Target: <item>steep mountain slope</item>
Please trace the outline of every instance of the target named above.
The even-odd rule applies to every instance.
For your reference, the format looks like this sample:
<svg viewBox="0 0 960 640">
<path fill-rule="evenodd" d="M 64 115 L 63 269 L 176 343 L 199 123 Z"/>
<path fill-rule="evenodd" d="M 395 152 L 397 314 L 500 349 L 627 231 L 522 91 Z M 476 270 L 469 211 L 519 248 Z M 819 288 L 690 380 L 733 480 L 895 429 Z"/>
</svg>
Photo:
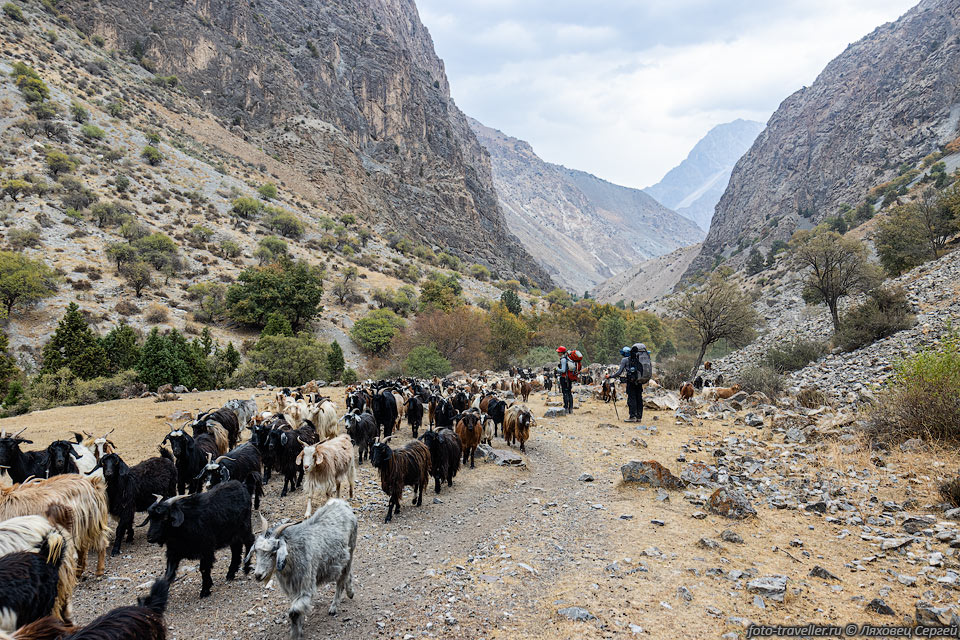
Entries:
<svg viewBox="0 0 960 640">
<path fill-rule="evenodd" d="M 485 264 L 504 275 L 520 273 L 545 286 L 550 279 L 510 234 L 498 206 L 487 157 L 450 95 L 442 61 L 435 54 L 430 36 L 421 23 L 413 0 L 317 0 L 205 0 L 157 3 L 145 0 L 64 1 L 57 5 L 85 32 L 103 39 L 105 49 L 132 53 L 145 67 L 163 76 L 175 74 L 183 88 L 223 122 L 230 123 L 271 155 L 307 175 L 321 193 L 320 204 L 339 212 L 355 214 L 418 240 L 429 241 L 469 261 Z"/>
<path fill-rule="evenodd" d="M 470 124 L 491 156 L 494 181 L 509 227 L 558 283 L 577 292 L 584 291 L 641 261 L 699 241 L 703 234 L 694 224 L 658 203 L 642 191 L 612 184 L 587 173 L 548 163 L 539 158 L 527 142 L 513 138 L 470 119 Z"/>
<path fill-rule="evenodd" d="M 704 231 L 708 230 L 717 203 L 725 190 L 735 163 L 750 147 L 764 127 L 763 123 L 740 119 L 719 125 L 711 129 L 693 148 L 683 162 L 672 169 L 656 184 L 643 190 L 658 201 L 698 224 Z"/>
<path fill-rule="evenodd" d="M 776 239 L 787 239 L 801 223 L 803 212 L 815 222 L 835 213 L 842 202 L 855 206 L 863 200 L 869 188 L 896 176 L 901 163 L 916 161 L 957 137 L 960 107 L 960 0 L 925 0 L 895 22 L 881 26 L 831 61 L 811 86 L 797 91 L 781 104 L 747 154 L 738 161 L 719 204 L 700 255 L 691 266 L 690 272 L 709 268 L 719 254 L 729 257 L 738 244 L 744 248 L 757 240 L 765 248 Z M 732 261 L 735 265 L 749 253 L 741 251 Z"/>
<path fill-rule="evenodd" d="M 661 296 L 671 293 L 689 265 L 699 252 L 700 248 L 699 243 L 678 249 L 670 253 L 647 260 L 610 278 L 593 289 L 593 297 L 602 302 L 616 303 L 621 300 L 626 302 L 647 303 Z"/>
</svg>

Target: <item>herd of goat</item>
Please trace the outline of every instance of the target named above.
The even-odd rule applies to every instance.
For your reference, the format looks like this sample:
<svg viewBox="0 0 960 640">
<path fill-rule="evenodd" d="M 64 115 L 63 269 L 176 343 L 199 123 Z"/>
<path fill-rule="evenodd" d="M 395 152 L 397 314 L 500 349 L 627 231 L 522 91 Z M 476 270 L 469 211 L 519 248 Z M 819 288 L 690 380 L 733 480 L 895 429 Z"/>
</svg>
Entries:
<svg viewBox="0 0 960 640">
<path fill-rule="evenodd" d="M 163 614 L 181 560 L 199 560 L 202 598 L 210 595 L 215 551 L 230 547 L 231 557 L 226 578 L 232 581 L 241 567 L 261 582 L 275 580 L 289 601 L 290 638 L 302 638 L 304 618 L 320 585 L 333 582 L 337 588 L 329 612 L 334 615 L 344 595 L 353 598 L 352 563 L 357 537 L 357 518 L 348 502 L 340 499 L 342 486 L 353 499 L 358 468 L 366 458 L 379 475 L 381 488 L 388 497 L 386 523 L 400 510 L 404 487 L 413 488 L 413 504 L 419 506 L 431 476 L 438 494 L 445 482 L 449 487 L 462 464 L 473 468 L 477 448 L 498 435 L 524 452 L 535 418 L 525 404 L 531 392 L 550 384 L 518 375 L 501 380 L 423 381 L 408 379 L 363 384 L 346 390 L 347 413 L 338 419 L 337 408 L 313 382 L 298 389 L 278 389 L 262 411 L 254 399 L 235 400 L 170 429 L 157 448 L 159 455 L 129 466 L 107 433 L 100 437 L 85 433 L 50 443 L 44 450 L 24 451 L 20 446 L 32 444 L 22 433 L 0 435 L 0 473 L 7 475 L 13 486 L 0 488 L 0 640 L 158 639 L 166 636 Z M 112 556 L 133 540 L 135 513 L 146 512 L 147 542 L 165 547 L 166 570 L 139 604 L 115 609 L 81 628 L 73 625 L 71 603 L 74 587 L 84 573 L 88 552 L 97 552 L 96 576 L 104 575 L 110 515 L 116 522 Z M 301 487 L 306 498 L 305 520 L 271 525 L 260 515 L 261 532 L 255 537 L 251 520 L 273 472 L 282 475 L 281 498 Z M 414 439 L 396 448 L 390 444 L 406 418 Z M 250 440 L 240 442 L 246 429 Z"/>
</svg>

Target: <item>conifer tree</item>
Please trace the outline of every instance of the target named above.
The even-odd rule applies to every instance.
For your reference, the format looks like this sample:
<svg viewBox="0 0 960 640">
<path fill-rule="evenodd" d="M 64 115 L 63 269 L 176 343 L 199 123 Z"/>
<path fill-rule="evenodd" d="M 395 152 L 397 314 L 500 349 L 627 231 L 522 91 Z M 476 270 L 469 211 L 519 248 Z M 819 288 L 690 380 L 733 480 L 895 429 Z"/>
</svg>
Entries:
<svg viewBox="0 0 960 640">
<path fill-rule="evenodd" d="M 127 324 L 121 320 L 103 339 L 103 344 L 110 362 L 111 373 L 117 373 L 136 367 L 141 355 L 136 332 Z"/>
<path fill-rule="evenodd" d="M 70 303 L 54 334 L 44 347 L 42 353 L 43 365 L 40 373 L 53 373 L 64 367 L 69 368 L 76 377 L 83 379 L 88 379 L 109 374 L 110 362 L 106 352 L 99 338 L 86 323 L 76 303 Z"/>
<path fill-rule="evenodd" d="M 327 367 L 329 376 L 335 380 L 340 379 L 345 368 L 345 361 L 342 349 L 338 342 L 335 340 L 331 343 L 331 347 L 327 357 Z"/>
</svg>

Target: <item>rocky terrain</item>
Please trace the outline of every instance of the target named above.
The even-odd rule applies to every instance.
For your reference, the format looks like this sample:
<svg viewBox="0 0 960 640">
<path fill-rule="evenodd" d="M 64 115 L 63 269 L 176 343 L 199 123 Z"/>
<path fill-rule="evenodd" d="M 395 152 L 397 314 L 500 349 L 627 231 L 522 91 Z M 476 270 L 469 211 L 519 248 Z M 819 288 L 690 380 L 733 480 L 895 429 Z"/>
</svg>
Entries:
<svg viewBox="0 0 960 640">
<path fill-rule="evenodd" d="M 855 207 L 864 199 L 869 189 L 898 175 L 898 169 L 904 162 L 911 164 L 958 137 L 960 90 L 955 80 L 960 70 L 960 50 L 957 33 L 960 29 L 960 2 L 956 0 L 924 0 L 897 21 L 880 26 L 828 64 L 811 86 L 802 88 L 782 102 L 748 152 L 737 163 L 715 215 L 699 257 L 690 265 L 689 273 L 709 268 L 719 254 L 738 264 L 748 255 L 745 250 L 734 256 L 735 250 L 757 244 L 766 250 L 775 239 L 786 240 L 802 224 L 835 215 L 842 202 Z"/>
<path fill-rule="evenodd" d="M 615 303 L 621 300 L 628 302 L 647 303 L 657 298 L 670 294 L 700 249 L 700 243 L 678 249 L 668 254 L 648 260 L 608 279 L 593 289 L 592 293 L 599 301 Z"/>
<path fill-rule="evenodd" d="M 183 91 L 197 102 L 199 110 L 307 178 L 318 194 L 318 204 L 337 213 L 351 213 L 389 229 L 445 248 L 469 262 L 481 263 L 506 276 L 520 273 L 545 287 L 550 279 L 508 231 L 493 188 L 488 157 L 450 96 L 445 72 L 412 0 L 389 0 L 305 3 L 299 0 L 233 1 L 210 0 L 164 4 L 162 9 L 147 1 L 111 0 L 96 3 L 68 0 L 57 5 L 86 34 L 102 39 L 104 50 L 132 55 L 139 64 L 165 77 L 175 74 Z"/>
<path fill-rule="evenodd" d="M 510 229 L 559 284 L 572 291 L 584 291 L 640 262 L 696 242 L 703 236 L 700 229 L 641 191 L 612 184 L 590 174 L 543 161 L 527 142 L 509 136 L 471 119 L 470 123 L 482 144 L 490 152 L 495 186 Z"/>
<path fill-rule="evenodd" d="M 715 207 L 725 190 L 734 166 L 743 154 L 748 150 L 765 126 L 759 122 L 738 119 L 732 122 L 715 126 L 696 144 L 685 159 L 677 166 L 672 169 L 656 184 L 643 190 L 659 202 L 693 221 L 705 231 L 709 230 Z"/>
<path fill-rule="evenodd" d="M 323 587 L 305 626 L 309 638 L 497 638 L 744 637 L 750 623 L 900 624 L 950 622 L 955 601 L 960 524 L 956 510 L 943 512 L 936 484 L 951 478 L 960 461 L 955 451 L 869 452 L 841 413 L 800 408 L 786 401 L 774 407 L 761 396 L 741 396 L 720 404 L 700 400 L 680 408 L 673 394 L 647 391 L 647 408 L 642 425 L 621 424 L 612 406 L 592 399 L 588 389 L 580 389 L 574 417 L 544 418 L 558 398 L 537 393 L 530 400 L 538 419 L 524 456 L 495 438 L 493 458 L 520 463 L 502 466 L 479 457 L 475 469 L 464 468 L 438 497 L 428 493 L 421 508 L 407 506 L 388 524 L 383 523 L 385 500 L 368 463 L 362 466 L 353 506 L 361 521 L 354 570 L 356 598 L 344 601 L 337 616 L 326 615 L 331 589 Z M 166 617 L 172 638 L 286 638 L 286 599 L 275 589 L 268 589 L 241 574 L 235 583 L 224 582 L 225 555 L 219 552 L 211 598 L 198 601 L 199 579 L 194 561 L 182 563 Z M 154 454 L 169 415 L 218 405 L 231 397 L 267 396 L 265 389 L 185 394 L 182 400 L 157 405 L 152 399 L 124 400 L 82 407 L 64 407 L 3 421 L 43 442 L 75 429 L 118 427 L 112 436 L 128 462 Z M 106 576 L 79 583 L 74 608 L 81 623 L 144 592 L 163 566 L 162 549 L 148 544 L 140 528 L 119 558 L 108 558 Z M 262 511 L 270 522 L 301 516 L 305 500 L 299 491 L 281 500 L 275 478 L 267 487 Z M 342 404 L 342 390 L 332 389 L 334 400 Z M 796 437 L 795 424 L 803 424 L 803 438 Z M 398 438 L 410 437 L 405 425 Z"/>
<path fill-rule="evenodd" d="M 805 388 L 817 389 L 825 394 L 836 406 L 851 406 L 870 399 L 874 389 L 892 375 L 897 361 L 935 343 L 952 328 L 956 329 L 954 322 L 960 315 L 960 251 L 955 250 L 936 260 L 922 265 L 899 277 L 888 281 L 889 286 L 903 285 L 916 316 L 916 325 L 849 353 L 830 353 L 800 370 L 786 375 L 788 383 L 794 393 Z M 801 297 L 803 273 L 786 271 L 772 289 L 766 288 L 754 305 L 763 318 L 764 326 L 759 337 L 750 345 L 714 362 L 715 369 L 734 377 L 738 371 L 758 363 L 772 346 L 799 338 L 829 341 L 834 329 L 824 306 L 806 306 Z M 847 299 L 844 305 L 849 306 L 860 300 Z"/>
</svg>

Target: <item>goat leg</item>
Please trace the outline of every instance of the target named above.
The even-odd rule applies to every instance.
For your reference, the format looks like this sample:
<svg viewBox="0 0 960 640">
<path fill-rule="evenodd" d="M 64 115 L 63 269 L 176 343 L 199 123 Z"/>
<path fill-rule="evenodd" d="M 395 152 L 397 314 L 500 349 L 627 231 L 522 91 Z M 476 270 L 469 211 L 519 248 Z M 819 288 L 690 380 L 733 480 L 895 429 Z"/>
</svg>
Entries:
<svg viewBox="0 0 960 640">
<path fill-rule="evenodd" d="M 237 571 L 240 567 L 243 551 L 243 544 L 241 540 L 236 537 L 231 543 L 231 559 L 226 578 L 229 582 L 235 579 Z"/>
<path fill-rule="evenodd" d="M 180 560 L 178 559 L 175 560 L 168 557 L 167 562 L 166 573 L 165 571 L 164 579 L 171 583 L 176 580 L 176 575 Z"/>
<path fill-rule="evenodd" d="M 203 555 L 200 560 L 200 570 L 202 578 L 202 583 L 201 587 L 200 598 L 205 598 L 210 596 L 212 584 L 211 572 L 214 562 L 214 557 L 212 552 Z"/>
</svg>

